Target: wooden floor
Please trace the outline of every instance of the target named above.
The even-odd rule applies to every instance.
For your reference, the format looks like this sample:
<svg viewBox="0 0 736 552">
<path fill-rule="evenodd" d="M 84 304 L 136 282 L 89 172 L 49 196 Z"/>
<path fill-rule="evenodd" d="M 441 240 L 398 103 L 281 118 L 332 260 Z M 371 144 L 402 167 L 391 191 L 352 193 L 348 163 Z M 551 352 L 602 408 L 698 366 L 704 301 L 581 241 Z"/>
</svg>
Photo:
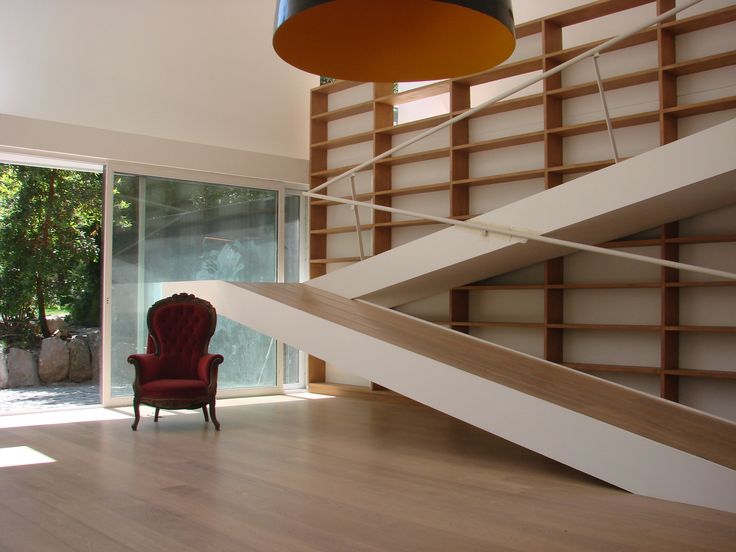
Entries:
<svg viewBox="0 0 736 552">
<path fill-rule="evenodd" d="M 14 428 L 8 417 L 0 417 L 0 447 L 28 446 L 56 460 L 50 463 L 0 468 L 0 551 L 220 551 L 424 551 L 617 551 L 638 550 L 735 551 L 736 515 L 630 495 L 425 407 L 387 404 L 348 398 L 311 399 L 292 398 L 279 402 L 221 406 L 218 413 L 224 429 L 219 433 L 205 425 L 200 415 L 187 413 L 163 417 L 158 424 L 144 417 L 137 432 L 130 431 L 130 418 Z"/>
</svg>

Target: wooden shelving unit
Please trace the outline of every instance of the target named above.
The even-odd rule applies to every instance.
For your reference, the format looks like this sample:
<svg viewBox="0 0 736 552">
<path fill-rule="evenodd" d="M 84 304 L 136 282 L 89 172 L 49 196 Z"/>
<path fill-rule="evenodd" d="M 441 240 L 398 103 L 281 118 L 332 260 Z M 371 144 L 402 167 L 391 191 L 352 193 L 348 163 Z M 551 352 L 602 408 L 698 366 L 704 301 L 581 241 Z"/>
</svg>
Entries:
<svg viewBox="0 0 736 552">
<path fill-rule="evenodd" d="M 559 258 L 545 262 L 542 279 L 533 283 L 481 283 L 450 289 L 446 319 L 435 322 L 466 333 L 483 328 L 505 328 L 543 333 L 543 357 L 584 372 L 629 374 L 659 379 L 660 396 L 677 402 L 682 378 L 736 380 L 736 372 L 700 369 L 695 366 L 680 366 L 681 335 L 700 333 L 729 335 L 736 332 L 736 326 L 681 324 L 681 290 L 734 287 L 736 282 L 682 280 L 676 270 L 663 268 L 657 280 L 647 281 L 571 282 L 565 280 L 565 259 Z M 391 207 L 394 198 L 420 198 L 424 194 L 443 192 L 447 197 L 445 216 L 462 220 L 481 213 L 473 212 L 471 191 L 538 179 L 546 190 L 578 175 L 602 169 L 614 163 L 610 156 L 583 161 L 567 158 L 565 140 L 605 132 L 606 126 L 601 113 L 589 122 L 565 124 L 563 114 L 568 100 L 599 94 L 595 80 L 567 85 L 559 74 L 544 81 L 542 92 L 504 100 L 451 127 L 447 147 L 427 146 L 425 150 L 400 153 L 373 165 L 371 190 L 361 190 L 359 198 Z M 601 0 L 517 26 L 517 38 L 538 37 L 540 50 L 526 59 L 516 59 L 484 73 L 433 83 L 395 94 L 391 83 L 364 84 L 340 81 L 314 89 L 311 96 L 311 186 L 316 186 L 350 168 L 327 166 L 328 151 L 369 142 L 375 155 L 386 151 L 410 133 L 426 130 L 470 109 L 472 87 L 553 68 L 609 38 L 603 37 L 587 44 L 565 47 L 563 36 L 565 28 L 642 6 L 651 6 L 658 14 L 674 7 L 675 0 Z M 656 86 L 659 107 L 612 117 L 614 129 L 658 128 L 660 145 L 678 139 L 678 120 L 736 108 L 736 96 L 730 95 L 687 103 L 678 96 L 678 79 L 736 65 L 736 49 L 688 58 L 678 57 L 678 37 L 736 21 L 736 5 L 665 22 L 640 32 L 614 47 L 618 50 L 650 44 L 656 49 L 656 65 L 602 77 L 606 93 L 643 85 Z M 571 323 L 566 319 L 565 296 L 573 290 L 652 290 L 659 293 L 659 322 L 652 324 L 593 324 Z M 565 353 L 565 337 L 571 332 L 618 332 L 659 336 L 659 364 L 652 366 L 568 362 Z M 542 320 L 525 322 L 478 320 L 471 318 L 471 302 L 476 293 L 508 291 L 537 290 L 543 298 Z M 679 260 L 684 246 L 719 243 L 736 243 L 736 222 L 728 232 L 697 235 L 683 234 L 677 221 L 655 230 L 653 237 L 622 239 L 601 245 L 612 248 L 655 247 L 662 259 Z M 328 201 L 313 200 L 310 205 L 311 278 L 325 274 L 329 264 L 355 262 L 358 257 L 328 256 L 328 237 L 353 232 L 355 227 L 328 223 L 327 210 L 335 204 Z M 472 156 L 536 143 L 543 149 L 543 160 L 538 166 L 479 175 L 471 172 Z M 542 128 L 480 140 L 471 140 L 471 126 L 483 117 L 516 112 L 529 108 L 542 108 Z M 398 229 L 433 224 L 426 221 L 392 220 L 391 214 L 376 211 L 371 222 L 363 221 L 362 230 L 369 235 L 372 255 L 391 249 L 393 234 Z M 393 187 L 393 169 L 432 160 L 445 160 L 449 166 L 449 176 L 427 184 Z M 394 107 L 442 95 L 449 96 L 448 112 L 401 124 L 394 124 Z M 372 113 L 372 127 L 344 136 L 328 139 L 328 129 L 331 122 Z M 363 86 L 371 86 L 371 100 L 330 110 L 328 97 Z M 325 367 L 321 360 L 310 358 L 309 382 L 325 382 Z"/>
</svg>

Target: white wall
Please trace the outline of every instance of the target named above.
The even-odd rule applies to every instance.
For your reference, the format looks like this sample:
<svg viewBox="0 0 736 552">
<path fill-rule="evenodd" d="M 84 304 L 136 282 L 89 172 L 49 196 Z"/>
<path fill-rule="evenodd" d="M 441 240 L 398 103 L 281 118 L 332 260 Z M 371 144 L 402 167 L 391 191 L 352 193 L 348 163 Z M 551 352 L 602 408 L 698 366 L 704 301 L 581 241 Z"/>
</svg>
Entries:
<svg viewBox="0 0 736 552">
<path fill-rule="evenodd" d="M 219 0 L 215 3 L 201 0 L 0 0 L 3 28 L 0 38 L 0 113 L 199 144 L 304 159 L 308 157 L 309 89 L 318 84 L 318 78 L 293 68 L 278 58 L 271 48 L 275 0 Z"/>
<path fill-rule="evenodd" d="M 178 141 L 94 128 L 0 114 L 0 162 L 7 158 L 4 152 L 40 154 L 53 159 L 69 156 L 77 157 L 82 156 L 100 164 L 107 160 L 112 160 L 234 175 L 279 179 L 294 182 L 306 182 L 308 174 L 308 162 L 301 159 Z"/>
</svg>

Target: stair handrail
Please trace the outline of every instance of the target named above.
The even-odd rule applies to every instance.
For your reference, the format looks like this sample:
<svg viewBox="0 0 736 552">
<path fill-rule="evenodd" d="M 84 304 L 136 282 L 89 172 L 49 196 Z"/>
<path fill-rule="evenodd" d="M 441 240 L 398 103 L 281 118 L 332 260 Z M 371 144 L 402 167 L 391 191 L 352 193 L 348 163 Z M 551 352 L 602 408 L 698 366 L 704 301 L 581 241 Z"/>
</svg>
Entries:
<svg viewBox="0 0 736 552">
<path fill-rule="evenodd" d="M 584 52 L 559 65 L 525 81 L 434 127 L 334 177 L 302 194 L 306 197 L 351 205 L 356 213 L 359 207 L 402 215 L 424 220 L 481 231 L 486 235 L 492 234 L 512 238 L 520 243 L 525 243 L 529 240 L 572 249 L 596 253 L 676 269 L 736 280 L 736 273 L 640 255 L 622 251 L 545 236 L 533 231 L 483 222 L 465 221 L 418 212 L 379 205 L 355 199 L 354 177 L 356 173 L 457 122 L 461 121 L 494 104 L 587 58 L 593 58 L 598 85 L 615 162 L 619 161 L 597 62 L 597 58 L 601 52 L 625 40 L 644 29 L 672 17 L 678 13 L 702 1 L 703 0 L 687 0 L 687 1 L 634 28 Z M 318 192 L 347 177 L 351 178 L 352 200 Z M 360 260 L 364 259 L 363 246 L 359 219 L 356 215 L 356 229 L 360 251 Z"/>
<path fill-rule="evenodd" d="M 348 199 L 332 197 L 310 192 L 302 192 L 308 197 L 324 199 L 357 207 L 369 207 L 375 210 L 399 214 L 416 218 L 480 231 L 487 235 L 499 235 L 516 239 L 520 244 L 529 241 L 534 241 L 567 248 L 590 252 L 652 264 L 660 266 L 725 278 L 731 280 L 736 280 L 736 273 L 668 260 L 655 258 L 617 250 L 547 236 L 527 230 L 481 222 L 465 221 L 415 212 L 407 210 L 372 204 Z"/>
</svg>

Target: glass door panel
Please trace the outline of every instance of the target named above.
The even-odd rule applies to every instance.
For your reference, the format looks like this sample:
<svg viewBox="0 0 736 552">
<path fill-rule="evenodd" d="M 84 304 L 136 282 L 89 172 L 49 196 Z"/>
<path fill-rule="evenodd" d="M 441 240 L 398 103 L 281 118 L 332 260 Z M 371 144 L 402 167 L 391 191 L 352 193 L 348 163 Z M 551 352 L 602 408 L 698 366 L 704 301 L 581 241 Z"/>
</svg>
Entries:
<svg viewBox="0 0 736 552">
<path fill-rule="evenodd" d="M 109 295 L 111 303 L 111 397 L 131 396 L 132 368 L 126 361 L 128 354 L 144 350 L 147 336 L 145 317 L 149 306 L 163 296 L 162 283 L 172 281 L 208 280 L 276 282 L 278 272 L 278 192 L 272 190 L 123 174 L 114 174 L 113 188 L 111 286 Z M 218 388 L 271 388 L 277 386 L 277 343 L 271 338 L 257 333 L 223 316 L 218 316 L 217 328 L 209 350 L 223 354 L 225 361 L 219 369 Z"/>
<path fill-rule="evenodd" d="M 304 218 L 302 214 L 304 207 L 304 197 L 294 194 L 285 196 L 284 235 L 285 260 L 284 265 L 284 281 L 288 283 L 297 283 L 301 281 L 302 274 L 301 270 L 304 265 L 302 255 L 304 249 L 302 245 L 304 237 L 302 225 Z M 302 354 L 298 349 L 284 344 L 284 386 L 292 388 L 304 386 L 304 359 Z"/>
</svg>

